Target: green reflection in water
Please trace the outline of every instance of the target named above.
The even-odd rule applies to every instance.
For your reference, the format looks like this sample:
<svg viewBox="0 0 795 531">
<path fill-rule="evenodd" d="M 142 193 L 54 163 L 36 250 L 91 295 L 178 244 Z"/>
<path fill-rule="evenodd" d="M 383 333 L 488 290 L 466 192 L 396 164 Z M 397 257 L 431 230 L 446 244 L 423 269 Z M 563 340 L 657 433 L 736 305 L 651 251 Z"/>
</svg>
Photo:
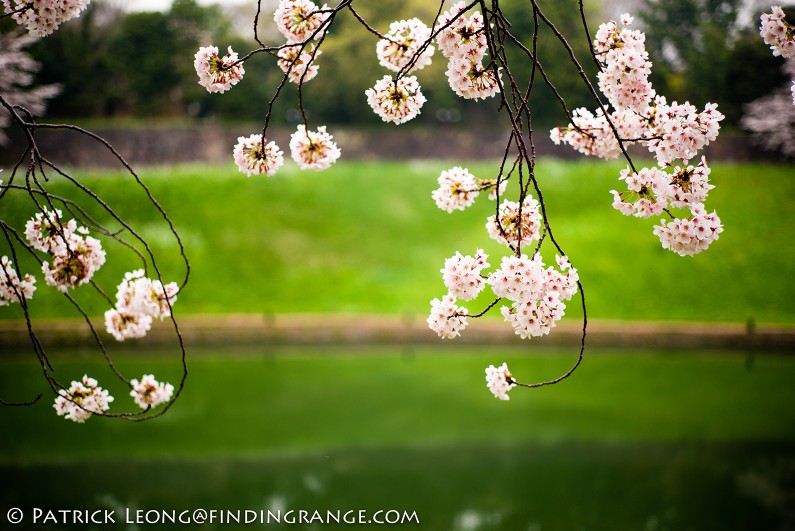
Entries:
<svg viewBox="0 0 795 531">
<path fill-rule="evenodd" d="M 209 347 L 190 351 L 190 377 L 183 397 L 164 418 L 138 425 L 94 417 L 82 426 L 55 417 L 50 396 L 30 408 L 0 408 L 0 529 L 5 529 L 7 508 L 20 506 L 30 519 L 31 509 L 118 509 L 117 528 L 124 528 L 123 508 L 179 510 L 190 509 L 415 510 L 424 530 L 599 530 L 686 531 L 795 529 L 795 359 L 788 356 L 759 356 L 751 367 L 742 355 L 727 353 L 636 353 L 592 350 L 574 377 L 561 385 L 533 391 L 514 390 L 508 404 L 494 399 L 484 387 L 483 367 L 506 360 L 514 374 L 542 380 L 564 372 L 573 361 L 571 352 L 477 348 L 445 349 L 289 349 Z M 123 386 L 113 382 L 102 362 L 75 351 L 52 356 L 59 378 L 65 381 L 89 372 L 114 392 L 114 408 L 131 407 Z M 10 357 L 0 360 L 0 388 L 5 399 L 21 399 L 41 387 L 41 372 L 35 361 Z M 124 350 L 116 356 L 117 365 L 132 378 L 147 372 L 172 380 L 180 375 L 173 352 Z M 49 528 L 91 528 L 87 526 L 56 525 Z"/>
<path fill-rule="evenodd" d="M 398 448 L 340 451 L 302 457 L 247 459 L 102 461 L 89 463 L 0 468 L 4 480 L 0 498 L 3 507 L 22 507 L 29 516 L 33 508 L 115 509 L 116 526 L 102 527 L 125 529 L 125 509 L 181 511 L 185 509 L 333 511 L 393 509 L 417 513 L 421 525 L 409 524 L 404 527 L 440 530 L 502 529 L 507 530 L 746 530 L 785 529 L 795 521 L 792 499 L 795 474 L 795 445 L 728 444 L 648 444 L 562 443 L 552 445 L 536 444 Z M 203 529 L 229 529 L 237 526 L 207 525 Z M 319 529 L 317 525 L 294 525 L 298 529 Z M 51 526 L 51 528 L 86 528 L 79 525 Z M 158 525 L 157 529 L 186 527 Z"/>
</svg>

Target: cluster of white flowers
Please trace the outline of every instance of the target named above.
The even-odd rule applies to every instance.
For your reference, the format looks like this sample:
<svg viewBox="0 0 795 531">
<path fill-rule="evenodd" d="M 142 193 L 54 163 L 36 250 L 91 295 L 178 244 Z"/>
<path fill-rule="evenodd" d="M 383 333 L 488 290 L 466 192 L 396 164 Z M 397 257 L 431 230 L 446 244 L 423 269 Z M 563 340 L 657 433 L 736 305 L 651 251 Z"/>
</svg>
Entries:
<svg viewBox="0 0 795 531">
<path fill-rule="evenodd" d="M 151 316 L 122 309 L 112 309 L 105 312 L 105 323 L 106 331 L 112 335 L 118 341 L 123 341 L 126 339 L 135 339 L 144 337 L 151 328 L 153 320 Z"/>
<path fill-rule="evenodd" d="M 323 27 L 329 18 L 328 6 L 324 4 L 321 8 L 309 0 L 281 0 L 274 14 L 274 20 L 279 30 L 287 40 L 285 44 L 277 53 L 278 59 L 277 64 L 291 82 L 298 84 L 309 81 L 317 75 L 320 67 L 313 62 L 322 53 L 317 47 L 309 42 L 311 38 L 319 39 L 326 33 Z"/>
<path fill-rule="evenodd" d="M 115 309 L 106 311 L 105 316 L 106 330 L 118 341 L 144 337 L 150 329 L 154 318 L 162 319 L 170 315 L 170 307 L 176 300 L 176 295 L 178 288 L 174 282 L 163 287 L 161 281 L 144 278 L 144 270 L 136 270 L 125 274 L 124 280 L 118 285 Z"/>
<path fill-rule="evenodd" d="M 484 99 L 495 96 L 500 90 L 499 83 L 494 70 L 483 66 L 482 60 L 473 60 L 467 56 L 457 56 L 450 59 L 448 63 L 447 75 L 449 84 L 452 90 L 459 96 L 466 99 Z"/>
<path fill-rule="evenodd" d="M 59 395 L 55 400 L 54 407 L 58 415 L 78 423 L 83 423 L 94 414 L 101 414 L 109 409 L 109 405 L 114 399 L 107 391 L 98 386 L 97 380 L 84 375 L 81 381 L 72 381 L 69 390 L 60 389 Z"/>
<path fill-rule="evenodd" d="M 380 64 L 391 71 L 399 72 L 405 68 L 407 74 L 423 68 L 431 64 L 435 48 L 428 43 L 431 35 L 431 29 L 417 18 L 392 22 L 385 39 L 380 39 L 376 46 L 376 52 Z M 425 45 L 424 50 L 420 50 Z"/>
<path fill-rule="evenodd" d="M 67 222 L 63 222 L 62 217 L 62 211 L 58 210 L 51 211 L 45 206 L 42 212 L 36 213 L 34 217 L 26 223 L 25 230 L 25 235 L 28 242 L 33 248 L 46 253 L 59 254 L 66 252 L 66 242 L 77 230 L 77 224 L 75 220 L 71 219 Z"/>
<path fill-rule="evenodd" d="M 717 109 L 717 104 L 708 103 L 700 114 L 695 107 L 687 102 L 683 104 L 672 103 L 668 105 L 661 99 L 661 103 L 656 106 L 656 126 L 651 136 L 663 138 L 650 140 L 647 147 L 656 154 L 659 165 L 664 166 L 670 165 L 675 159 L 680 159 L 686 162 L 697 155 L 697 152 L 717 138 L 719 131 L 719 122 L 725 117 Z"/>
<path fill-rule="evenodd" d="M 487 218 L 486 228 L 490 237 L 503 244 L 508 245 L 516 249 L 533 241 L 539 239 L 542 221 L 538 202 L 530 196 L 526 196 L 522 204 L 507 200 L 503 201 L 499 207 L 499 215 L 494 215 Z"/>
<path fill-rule="evenodd" d="M 614 20 L 601 25 L 595 37 L 593 49 L 600 62 L 601 69 L 598 75 L 599 88 L 617 110 L 625 108 L 643 112 L 655 94 L 648 79 L 651 72 L 651 66 L 645 46 L 645 36 L 642 32 L 626 28 L 633 22 L 633 17 L 625 14 L 621 16 L 622 29 Z"/>
<path fill-rule="evenodd" d="M 464 329 L 468 326 L 467 315 L 467 309 L 456 305 L 456 297 L 449 293 L 440 299 L 434 298 L 431 302 L 431 311 L 427 321 L 430 329 L 437 333 L 440 338 L 454 338 L 460 335 L 460 331 Z"/>
<path fill-rule="evenodd" d="M 459 96 L 468 99 L 483 99 L 494 96 L 500 91 L 499 72 L 488 63 L 484 66 L 484 59 L 487 55 L 488 45 L 484 29 L 484 18 L 478 10 L 467 17 L 465 13 L 466 4 L 461 1 L 439 16 L 433 32 L 417 18 L 392 22 L 389 32 L 377 44 L 376 51 L 381 65 L 395 72 L 410 73 L 430 64 L 434 49 L 429 40 L 432 34 L 436 31 L 436 40 L 441 52 L 448 60 L 447 76 L 450 87 Z M 425 101 L 415 77 L 392 79 L 387 76 L 366 92 L 368 104 L 385 121 L 400 124 L 416 117 Z"/>
<path fill-rule="evenodd" d="M 247 137 L 239 137 L 233 152 L 234 160 L 237 165 L 240 172 L 244 173 L 248 176 L 255 174 L 264 174 L 271 176 L 275 174 L 279 167 L 281 167 L 284 161 L 282 152 L 275 142 L 271 141 L 267 143 L 261 134 L 254 134 Z"/>
<path fill-rule="evenodd" d="M 443 170 L 438 178 L 439 187 L 432 192 L 432 197 L 439 209 L 450 213 L 454 210 L 463 210 L 472 205 L 482 190 L 489 190 L 488 199 L 495 200 L 503 194 L 507 186 L 507 179 L 478 179 L 465 168 L 456 166 L 447 170 Z"/>
<path fill-rule="evenodd" d="M 484 18 L 477 10 L 468 17 L 464 15 L 465 3 L 461 0 L 440 16 L 437 25 L 437 43 L 441 52 L 448 60 L 447 76 L 450 87 L 459 96 L 466 99 L 484 99 L 495 96 L 500 90 L 497 70 L 483 65 L 488 49 L 488 45 L 484 29 Z"/>
<path fill-rule="evenodd" d="M 27 239 L 32 248 L 51 254 L 52 262 L 44 261 L 42 265 L 42 271 L 47 284 L 65 292 L 70 288 L 75 288 L 89 282 L 95 273 L 104 264 L 106 256 L 100 241 L 88 235 L 89 231 L 83 226 L 78 227 L 74 218 L 66 222 L 62 222 L 62 212 L 58 210 L 51 211 L 44 207 L 42 212 L 38 213 L 26 223 L 25 232 Z"/>
<path fill-rule="evenodd" d="M 288 74 L 288 79 L 295 84 L 306 82 L 314 78 L 317 74 L 320 67 L 313 62 L 322 52 L 314 47 L 309 45 L 302 50 L 302 45 L 298 44 L 292 44 L 280 49 L 278 53 L 278 65 L 284 73 Z"/>
<path fill-rule="evenodd" d="M 511 324 L 516 334 L 523 338 L 546 335 L 563 316 L 566 308 L 565 302 L 571 299 L 578 289 L 577 283 L 579 279 L 576 269 L 572 268 L 566 257 L 558 257 L 557 261 L 560 271 L 553 267 L 545 268 L 540 254 L 536 254 L 532 260 L 523 254 L 519 257 L 513 256 L 503 258 L 501 267 L 489 276 L 487 282 L 498 297 L 505 298 L 512 302 L 511 307 L 500 307 L 505 320 Z"/>
<path fill-rule="evenodd" d="M 601 109 L 597 109 L 595 114 L 585 108 L 577 108 L 572 111 L 571 116 L 572 122 L 566 127 L 555 127 L 550 132 L 550 137 L 555 145 L 566 144 L 572 147 L 584 155 L 610 159 L 618 157 L 621 153 L 620 146 L 616 138 L 612 133 L 607 119 Z M 616 124 L 615 116 L 611 116 L 611 120 Z"/>
<path fill-rule="evenodd" d="M 682 256 L 692 256 L 706 249 L 712 242 L 718 238 L 723 229 L 720 219 L 715 212 L 707 213 L 702 204 L 696 204 L 690 207 L 691 217 L 682 219 L 676 218 L 671 221 L 661 220 L 661 225 L 654 227 L 654 233 L 660 238 L 663 248 L 670 250 Z"/>
<path fill-rule="evenodd" d="M 554 128 L 549 135 L 555 144 L 566 143 L 582 153 L 608 159 L 617 157 L 622 153 L 621 142 L 625 147 L 640 141 L 654 154 L 660 168 L 644 168 L 637 172 L 625 168 L 619 178 L 627 183 L 628 192 L 613 191 L 613 207 L 625 214 L 645 218 L 661 214 L 671 207 L 691 210 L 691 216 L 698 217 L 693 210 L 695 205 L 701 205 L 712 186 L 708 182 L 709 169 L 703 157 L 697 167 L 689 166 L 688 162 L 702 149 L 717 138 L 723 114 L 718 111 L 716 104 L 707 103 L 701 112 L 689 102 L 669 104 L 663 96 L 656 95 L 648 79 L 651 65 L 646 51 L 644 34 L 627 28 L 634 20 L 627 14 L 621 16 L 622 29 L 614 20 L 601 25 L 594 41 L 594 50 L 600 60 L 599 86 L 614 109 L 606 117 L 600 109 L 595 114 L 585 109 L 577 109 L 572 114 L 572 122 L 566 128 Z M 679 252 L 681 245 L 672 242 L 683 240 L 685 236 L 671 237 L 673 225 L 680 226 L 679 220 L 654 228 L 665 248 L 681 254 L 692 254 L 706 248 L 722 229 L 711 231 L 708 238 L 698 239 L 699 244 L 689 246 L 694 252 Z M 674 165 L 676 161 L 681 161 L 672 174 L 662 170 Z"/>
<path fill-rule="evenodd" d="M 171 308 L 176 301 L 179 289 L 176 283 L 172 282 L 164 286 L 160 280 L 154 280 L 146 277 L 143 268 L 125 274 L 124 278 L 117 288 L 115 308 L 106 312 L 105 317 L 106 330 L 118 341 L 123 341 L 127 339 L 144 337 L 151 327 L 153 319 L 163 319 L 171 315 Z"/>
<path fill-rule="evenodd" d="M 719 123 L 724 117 L 711 102 L 700 112 L 688 102 L 668 104 L 665 98 L 656 94 L 648 79 L 651 65 L 646 51 L 644 33 L 626 28 L 634 19 L 625 13 L 621 18 L 624 27 L 620 29 L 614 20 L 601 25 L 594 42 L 594 49 L 600 59 L 599 87 L 614 108 L 606 117 L 600 108 L 595 114 L 584 108 L 573 110 L 571 123 L 566 127 L 554 128 L 549 135 L 555 144 L 568 144 L 582 153 L 607 159 L 618 157 L 622 152 L 616 133 L 626 146 L 642 141 L 656 157 L 660 166 L 667 166 L 679 158 L 685 163 L 696 155 L 698 151 L 716 139 L 719 129 Z M 610 126 L 610 122 L 615 126 L 616 132 Z"/>
<path fill-rule="evenodd" d="M 448 58 L 470 54 L 478 59 L 484 56 L 487 46 L 487 40 L 484 30 L 484 19 L 480 12 L 476 11 L 469 17 L 464 16 L 465 2 L 459 1 L 439 17 L 436 28 L 437 33 L 437 43 L 442 54 Z"/>
<path fill-rule="evenodd" d="M 516 384 L 505 362 L 501 366 L 497 367 L 491 365 L 485 369 L 487 386 L 489 390 L 493 393 L 495 397 L 501 400 L 509 400 L 510 398 L 507 394 Z"/>
<path fill-rule="evenodd" d="M 715 104 L 708 103 L 700 114 L 689 102 L 681 104 L 675 102 L 669 105 L 664 97 L 656 96 L 651 104 L 642 112 L 622 108 L 611 113 L 609 118 L 626 147 L 641 141 L 655 155 L 660 166 L 669 166 L 678 158 L 686 162 L 697 155 L 698 151 L 717 138 L 719 130 L 719 123 L 724 117 Z M 583 108 L 572 111 L 572 123 L 565 127 L 551 129 L 550 137 L 555 144 L 567 144 L 584 154 L 609 159 L 617 158 L 621 153 L 620 145 L 601 108 L 595 114 Z"/>
<path fill-rule="evenodd" d="M 447 170 L 443 170 L 438 178 L 439 187 L 432 192 L 432 197 L 439 208 L 448 212 L 455 210 L 463 210 L 473 204 L 480 191 L 480 183 L 478 179 L 465 168 L 456 166 Z"/>
<path fill-rule="evenodd" d="M 226 55 L 219 57 L 219 50 L 216 46 L 199 47 L 195 55 L 194 66 L 199 78 L 199 84 L 211 93 L 222 93 L 229 90 L 243 78 L 245 71 L 242 63 L 235 64 L 238 60 L 238 54 L 229 47 Z"/>
<path fill-rule="evenodd" d="M 445 261 L 445 267 L 441 270 L 448 293 L 444 298 L 431 301 L 432 309 L 427 321 L 430 328 L 442 337 L 457 337 L 466 324 L 467 309 L 455 305 L 457 299 L 472 300 L 483 290 L 486 284 L 490 285 L 494 294 L 499 298 L 504 298 L 512 303 L 510 308 L 504 306 L 500 309 L 504 317 L 512 326 L 516 334 L 524 338 L 546 335 L 563 316 L 566 308 L 565 302 L 571 299 L 578 289 L 578 274 L 566 257 L 557 257 L 558 269 L 544 266 L 541 255 L 537 253 L 531 260 L 525 255 L 503 257 L 501 267 L 484 279 L 482 270 L 488 267 L 488 255 L 478 248 L 475 256 L 462 256 L 459 252 Z"/>
<path fill-rule="evenodd" d="M 704 250 L 714 241 L 723 230 L 718 217 L 714 212 L 706 217 L 703 213 L 703 204 L 710 190 L 715 187 L 709 183 L 710 170 L 704 157 L 697 166 L 676 167 L 672 175 L 658 168 L 643 168 L 638 172 L 632 172 L 629 168 L 622 170 L 620 180 L 626 181 L 628 192 L 611 191 L 614 198 L 613 207 L 626 215 L 645 218 L 660 214 L 670 207 L 690 210 L 691 218 L 682 220 L 676 219 L 655 228 L 654 233 L 660 237 L 663 247 L 684 256 L 695 254 Z"/>
<path fill-rule="evenodd" d="M 396 81 L 387 75 L 377 82 L 374 87 L 366 90 L 367 102 L 373 110 L 383 121 L 401 124 L 410 120 L 417 116 L 426 100 L 421 91 L 420 86 L 415 76 L 402 77 Z"/>
<path fill-rule="evenodd" d="M 474 257 L 461 255 L 459 251 L 452 257 L 446 259 L 444 268 L 440 270 L 443 274 L 443 281 L 448 290 L 449 294 L 457 298 L 467 301 L 474 299 L 483 289 L 485 285 L 481 271 L 490 266 L 487 262 L 488 256 L 482 249 L 478 249 Z"/>
<path fill-rule="evenodd" d="M 155 407 L 170 400 L 174 391 L 174 387 L 169 383 L 162 383 L 157 381 L 153 375 L 149 374 L 143 376 L 140 381 L 133 379 L 130 382 L 132 388 L 130 395 L 138 406 L 145 410 Z"/>
<path fill-rule="evenodd" d="M 619 179 L 626 183 L 629 192 L 618 192 L 614 190 L 610 192 L 614 197 L 613 207 L 625 215 L 632 215 L 636 217 L 647 218 L 661 213 L 668 206 L 663 196 L 669 185 L 670 177 L 667 173 L 657 168 L 643 168 L 638 172 L 632 172 L 630 168 L 622 170 Z"/>
<path fill-rule="evenodd" d="M 329 17 L 328 6 L 324 4 L 321 8 L 309 0 L 281 0 L 274 14 L 274 19 L 278 29 L 287 39 L 289 43 L 296 43 L 306 41 L 312 37 L 319 38 L 325 30 L 319 30 L 327 21 Z"/>
<path fill-rule="evenodd" d="M 299 125 L 295 133 L 291 135 L 290 148 L 292 157 L 300 167 L 302 169 L 323 170 L 328 168 L 339 158 L 341 151 L 333 141 L 333 137 L 326 132 L 325 126 L 319 127 L 317 131 L 307 131 L 304 125 Z"/>
<path fill-rule="evenodd" d="M 13 267 L 12 263 L 6 255 L 0 258 L 0 306 L 5 306 L 14 303 L 21 303 L 22 299 L 31 299 L 36 288 L 35 283 L 36 279 L 32 275 L 26 274 L 23 279 L 20 279 L 17 272 Z"/>
<path fill-rule="evenodd" d="M 765 43 L 769 45 L 772 51 L 774 56 L 781 56 L 787 58 L 795 58 L 795 27 L 784 20 L 785 14 L 780 6 L 772 6 L 772 13 L 764 13 L 761 17 L 761 22 L 760 33 Z"/>
<path fill-rule="evenodd" d="M 11 16 L 20 26 L 25 26 L 30 34 L 41 37 L 51 34 L 63 23 L 80 15 L 90 2 L 90 0 L 2 0 L 6 14 L 15 13 Z"/>
</svg>

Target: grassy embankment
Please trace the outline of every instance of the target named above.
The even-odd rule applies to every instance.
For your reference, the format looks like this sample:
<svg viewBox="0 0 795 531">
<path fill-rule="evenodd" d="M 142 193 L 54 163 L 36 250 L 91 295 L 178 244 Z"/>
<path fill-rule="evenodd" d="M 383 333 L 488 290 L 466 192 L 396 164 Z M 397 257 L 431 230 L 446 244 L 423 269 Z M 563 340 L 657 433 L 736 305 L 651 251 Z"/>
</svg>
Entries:
<svg viewBox="0 0 795 531">
<path fill-rule="evenodd" d="M 229 166 L 210 167 L 198 166 L 145 169 L 142 175 L 183 236 L 192 267 L 191 280 L 175 308 L 179 314 L 333 312 L 425 315 L 429 300 L 445 292 L 438 269 L 457 249 L 467 255 L 480 246 L 490 253 L 492 266 L 497 266 L 504 251 L 487 236 L 483 225 L 493 206 L 484 196 L 467 212 L 446 213 L 436 208 L 430 197 L 440 170 L 450 166 L 443 162 L 383 163 L 343 162 L 322 173 L 301 172 L 289 164 L 275 177 L 245 177 Z M 655 221 L 624 217 L 611 208 L 609 190 L 622 184 L 616 179 L 621 165 L 590 161 L 568 162 L 544 160 L 537 170 L 556 238 L 580 271 L 591 319 L 670 320 L 793 323 L 795 261 L 791 244 L 795 213 L 789 206 L 795 191 L 792 165 L 715 165 L 711 178 L 715 185 L 706 206 L 718 211 L 726 230 L 712 248 L 698 256 L 683 258 L 663 250 L 651 232 Z M 183 273 L 174 259 L 177 245 L 158 216 L 128 178 L 115 173 L 81 171 L 81 181 L 107 200 L 149 241 L 164 266 L 165 278 L 178 278 Z M 109 259 L 97 278 L 111 295 L 123 272 L 138 266 L 129 251 L 105 241 Z M 39 279 L 39 289 L 31 305 L 34 315 L 53 317 L 74 315 L 67 301 Z M 34 208 L 21 194 L 18 202 L 4 201 L 2 217 L 21 226 Z M 84 291 L 78 295 L 91 314 L 100 315 L 107 305 Z M 494 162 L 468 165 L 477 176 L 490 177 L 496 169 Z M 65 186 L 54 181 L 51 191 L 67 194 Z M 555 258 L 552 248 L 542 250 L 548 264 Z M 20 317 L 15 311 L 5 309 L 0 318 Z M 470 311 L 478 311 L 486 301 L 469 303 Z M 578 304 L 571 304 L 569 314 L 576 315 Z"/>
</svg>

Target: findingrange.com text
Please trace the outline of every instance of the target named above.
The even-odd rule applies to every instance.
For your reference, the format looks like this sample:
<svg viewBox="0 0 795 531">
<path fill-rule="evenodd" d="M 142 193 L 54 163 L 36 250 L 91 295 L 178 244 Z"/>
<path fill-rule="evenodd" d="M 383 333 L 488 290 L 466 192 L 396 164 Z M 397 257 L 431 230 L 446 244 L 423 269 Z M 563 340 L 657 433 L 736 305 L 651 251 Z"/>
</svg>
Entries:
<svg viewBox="0 0 795 531">
<path fill-rule="evenodd" d="M 6 513 L 7 522 L 13 525 L 25 524 L 85 525 L 90 526 L 119 524 L 134 524 L 140 526 L 173 524 L 196 525 L 267 525 L 346 524 L 391 525 L 420 524 L 420 519 L 415 511 L 385 509 L 372 511 L 364 510 L 276 510 L 248 510 L 209 509 L 201 508 L 182 510 L 144 509 L 105 510 L 65 509 L 51 509 L 33 508 L 26 511 L 19 508 L 11 508 Z"/>
</svg>

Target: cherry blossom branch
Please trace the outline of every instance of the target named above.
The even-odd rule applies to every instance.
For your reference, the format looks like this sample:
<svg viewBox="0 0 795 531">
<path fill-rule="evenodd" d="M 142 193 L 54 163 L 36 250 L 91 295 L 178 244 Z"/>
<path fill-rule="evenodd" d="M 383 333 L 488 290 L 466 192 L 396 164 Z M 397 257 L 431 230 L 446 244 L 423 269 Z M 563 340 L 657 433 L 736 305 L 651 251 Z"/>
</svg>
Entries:
<svg viewBox="0 0 795 531">
<path fill-rule="evenodd" d="M 177 292 L 185 287 L 190 275 L 190 266 L 183 243 L 168 215 L 132 167 L 109 142 L 92 132 L 70 124 L 37 124 L 25 109 L 11 104 L 0 93 L 0 103 L 27 140 L 23 155 L 16 161 L 7 184 L 0 186 L 0 200 L 6 199 L 11 192 L 26 193 L 35 207 L 35 215 L 26 225 L 24 238 L 8 223 L 0 218 L 0 224 L 12 258 L 2 257 L 4 283 L 0 283 L 0 304 L 18 303 L 22 310 L 33 350 L 40 364 L 44 378 L 56 396 L 56 412 L 76 422 L 83 422 L 92 415 L 105 416 L 135 421 L 146 420 L 160 416 L 168 410 L 182 391 L 187 376 L 186 349 L 171 307 Z M 144 192 L 148 201 L 161 216 L 177 242 L 185 268 L 185 276 L 180 286 L 174 283 L 164 286 L 158 261 L 147 241 L 105 201 L 77 179 L 43 156 L 34 135 L 41 128 L 84 135 L 111 153 Z M 120 340 L 145 335 L 153 316 L 170 318 L 179 344 L 182 374 L 175 393 L 172 384 L 159 383 L 149 374 L 140 381 L 128 378 L 118 370 L 99 332 L 83 307 L 68 291 L 89 283 L 109 307 L 115 302 L 93 278 L 93 272 L 104 264 L 106 254 L 98 240 L 87 235 L 91 232 L 84 224 L 102 235 L 113 239 L 134 252 L 145 268 L 138 272 L 128 273 L 120 286 L 115 309 L 105 313 L 107 331 Z M 27 301 L 33 296 L 35 278 L 30 275 L 19 276 L 10 264 L 19 264 L 17 246 L 28 252 L 41 267 L 47 283 L 58 288 L 85 322 L 105 363 L 118 379 L 128 386 L 141 411 L 108 413 L 109 404 L 113 399 L 95 380 L 86 376 L 67 387 L 53 377 L 53 364 L 35 332 Z M 117 232 L 106 229 L 76 200 L 50 193 L 47 188 L 51 180 L 50 171 L 72 185 L 122 227 Z M 149 266 L 154 270 L 156 281 L 142 277 Z M 17 173 L 24 167 L 24 184 L 16 184 Z M 135 245 L 121 236 L 125 230 L 134 238 Z M 73 216 L 68 222 L 58 207 L 62 207 Z M 49 260 L 42 259 L 38 252 L 45 252 Z"/>
</svg>

